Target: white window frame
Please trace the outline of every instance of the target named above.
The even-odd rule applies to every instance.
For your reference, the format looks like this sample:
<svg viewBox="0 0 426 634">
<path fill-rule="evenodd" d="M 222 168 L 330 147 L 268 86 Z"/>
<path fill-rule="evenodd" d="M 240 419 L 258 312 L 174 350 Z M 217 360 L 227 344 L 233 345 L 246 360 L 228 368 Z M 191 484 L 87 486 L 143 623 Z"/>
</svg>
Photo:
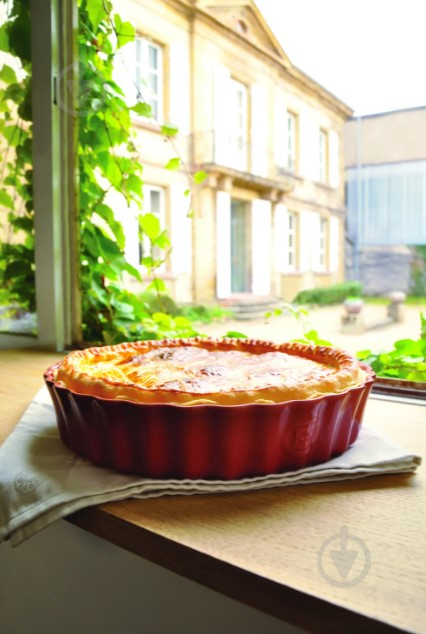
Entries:
<svg viewBox="0 0 426 634">
<path fill-rule="evenodd" d="M 39 347 L 45 350 L 63 351 L 76 342 L 81 343 L 81 317 L 79 308 L 80 294 L 78 282 L 78 227 L 74 220 L 76 216 L 75 177 L 74 153 L 76 129 L 74 118 L 68 113 L 76 111 L 75 95 L 67 89 L 68 81 L 76 81 L 74 48 L 70 44 L 78 25 L 76 4 L 69 3 L 65 5 L 58 0 L 47 0 L 39 3 L 34 0 L 30 3 L 30 13 L 32 65 L 32 102 L 34 187 L 35 263 L 36 267 L 35 280 L 37 325 L 37 336 L 0 333 L 0 347 L 5 348 Z"/>
<path fill-rule="evenodd" d="M 288 111 L 286 120 L 287 124 L 287 151 L 286 164 L 288 171 L 293 173 L 296 171 L 297 149 L 297 116 L 293 113 Z"/>
<path fill-rule="evenodd" d="M 164 118 L 164 51 L 162 46 L 144 37 L 136 36 L 135 42 L 134 77 L 139 99 L 150 105 L 152 109 L 152 118 L 161 123 Z M 156 51 L 157 66 L 150 66 L 150 50 Z M 154 90 L 151 84 L 152 78 L 155 78 L 157 83 L 157 91 Z"/>
<path fill-rule="evenodd" d="M 318 262 L 319 270 L 323 272 L 326 268 L 327 258 L 327 243 L 328 223 L 328 219 L 322 216 L 320 217 L 319 232 Z"/>
<path fill-rule="evenodd" d="M 164 187 L 144 184 L 143 189 L 143 197 L 144 201 L 143 205 L 142 214 L 151 213 L 158 217 L 161 230 L 166 229 L 166 190 Z M 142 239 L 139 243 L 139 261 L 142 266 L 142 258 L 149 256 L 156 257 L 156 253 L 152 254 L 150 240 L 144 235 Z M 159 210 L 153 210 L 152 208 L 151 197 L 153 193 L 159 193 Z M 161 273 L 166 270 L 166 263 L 164 262 L 155 270 Z M 160 254 L 163 258 L 165 254 L 163 250 Z"/>
<path fill-rule="evenodd" d="M 320 129 L 319 132 L 319 181 L 325 184 L 328 180 L 328 134 L 324 129 Z"/>
<path fill-rule="evenodd" d="M 297 215 L 293 212 L 289 211 L 287 214 L 287 244 L 286 271 L 294 271 L 297 269 L 296 258 L 296 250 L 297 228 Z"/>
</svg>

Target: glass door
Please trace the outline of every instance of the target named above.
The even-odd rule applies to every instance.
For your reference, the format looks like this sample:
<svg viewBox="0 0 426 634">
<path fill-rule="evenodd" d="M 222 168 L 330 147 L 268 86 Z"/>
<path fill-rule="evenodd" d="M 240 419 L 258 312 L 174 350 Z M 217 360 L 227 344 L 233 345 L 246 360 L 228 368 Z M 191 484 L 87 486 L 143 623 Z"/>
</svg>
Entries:
<svg viewBox="0 0 426 634">
<path fill-rule="evenodd" d="M 231 293 L 244 293 L 251 292 L 251 231 L 250 212 L 248 204 L 244 201 L 238 200 L 231 200 Z"/>
</svg>

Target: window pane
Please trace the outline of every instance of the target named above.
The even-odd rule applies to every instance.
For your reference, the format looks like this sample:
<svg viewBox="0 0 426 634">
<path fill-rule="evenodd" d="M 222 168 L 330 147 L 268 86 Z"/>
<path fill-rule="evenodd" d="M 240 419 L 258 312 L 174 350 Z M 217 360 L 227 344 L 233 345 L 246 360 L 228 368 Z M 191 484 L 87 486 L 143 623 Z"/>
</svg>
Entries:
<svg viewBox="0 0 426 634">
<path fill-rule="evenodd" d="M 160 215 L 160 191 L 158 190 L 151 190 L 150 195 L 150 212 L 157 215 Z"/>
<path fill-rule="evenodd" d="M 148 63 L 150 68 L 154 69 L 158 69 L 158 52 L 157 48 L 151 45 L 150 44 L 148 51 Z"/>
</svg>

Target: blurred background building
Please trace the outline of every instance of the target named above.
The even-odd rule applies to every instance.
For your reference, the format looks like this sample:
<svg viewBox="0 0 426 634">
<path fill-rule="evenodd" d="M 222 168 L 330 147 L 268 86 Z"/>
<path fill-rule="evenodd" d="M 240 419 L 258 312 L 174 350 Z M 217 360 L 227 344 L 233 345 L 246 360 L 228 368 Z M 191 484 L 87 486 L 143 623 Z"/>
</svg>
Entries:
<svg viewBox="0 0 426 634">
<path fill-rule="evenodd" d="M 424 274 L 424 262 L 418 247 L 426 244 L 426 106 L 354 118 L 344 124 L 344 153 L 347 187 L 347 220 L 346 265 L 348 278 L 362 281 L 365 294 L 382 294 L 394 290 L 423 294 L 421 278 Z"/>
</svg>

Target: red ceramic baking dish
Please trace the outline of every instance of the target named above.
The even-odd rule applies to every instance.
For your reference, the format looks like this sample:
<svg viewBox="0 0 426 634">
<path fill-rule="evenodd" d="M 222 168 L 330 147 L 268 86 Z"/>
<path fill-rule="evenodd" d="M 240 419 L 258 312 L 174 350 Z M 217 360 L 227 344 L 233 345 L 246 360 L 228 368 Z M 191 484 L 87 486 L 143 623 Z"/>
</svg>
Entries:
<svg viewBox="0 0 426 634">
<path fill-rule="evenodd" d="M 342 392 L 305 400 L 294 400 L 281 403 L 257 403 L 234 405 L 207 404 L 193 405 L 139 403 L 122 400 L 107 399 L 74 392 L 55 381 L 56 364 L 45 372 L 44 377 L 55 409 L 58 428 L 63 442 L 78 455 L 88 459 L 98 466 L 111 468 L 117 471 L 151 478 L 202 479 L 230 480 L 295 470 L 324 462 L 346 450 L 357 438 L 374 375 L 370 368 L 362 366 L 367 373 L 366 381 L 361 385 Z"/>
</svg>

